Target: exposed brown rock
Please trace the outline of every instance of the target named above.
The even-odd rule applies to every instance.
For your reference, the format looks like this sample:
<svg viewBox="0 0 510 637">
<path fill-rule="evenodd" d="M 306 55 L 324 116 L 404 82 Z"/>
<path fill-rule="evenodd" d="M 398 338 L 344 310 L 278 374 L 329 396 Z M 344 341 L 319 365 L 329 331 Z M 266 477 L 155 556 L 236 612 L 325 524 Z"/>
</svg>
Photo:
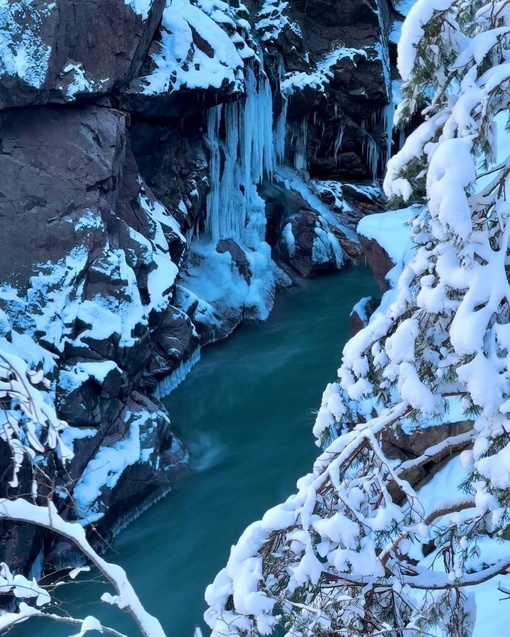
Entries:
<svg viewBox="0 0 510 637">
<path fill-rule="evenodd" d="M 368 324 L 368 321 L 379 305 L 379 300 L 372 298 L 367 299 L 362 308 L 356 306 L 351 313 L 349 317 L 349 332 L 351 337 L 356 334 Z"/>
<path fill-rule="evenodd" d="M 363 253 L 367 261 L 369 266 L 373 273 L 380 290 L 382 294 L 390 288 L 385 278 L 387 273 L 392 269 L 394 265 L 386 252 L 375 240 L 369 239 L 360 235 L 360 241 Z"/>
<path fill-rule="evenodd" d="M 7 21 L 8 33 L 16 46 L 23 40 L 31 58 L 29 62 L 30 70 L 21 76 L 9 73 L 8 68 L 0 71 L 0 109 L 36 104 L 73 102 L 78 96 L 105 95 L 127 83 L 139 73 L 149 47 L 160 21 L 166 0 L 153 0 L 147 17 L 143 19 L 123 0 L 58 0 L 51 2 L 45 0 L 25 1 L 12 4 L 11 18 Z"/>
</svg>

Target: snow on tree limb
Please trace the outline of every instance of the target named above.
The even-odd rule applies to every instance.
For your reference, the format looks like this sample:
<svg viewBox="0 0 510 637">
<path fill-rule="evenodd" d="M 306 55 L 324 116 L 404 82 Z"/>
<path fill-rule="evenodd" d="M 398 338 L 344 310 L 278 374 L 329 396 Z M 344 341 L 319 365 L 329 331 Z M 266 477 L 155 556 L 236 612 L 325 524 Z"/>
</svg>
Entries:
<svg viewBox="0 0 510 637">
<path fill-rule="evenodd" d="M 9 445 L 13 461 L 13 477 L 9 484 L 13 487 L 18 485 L 18 472 L 26 455 L 33 457 L 37 453 L 44 453 L 45 449 L 55 449 L 63 462 L 71 459 L 73 454 L 59 435 L 68 424 L 59 419 L 51 402 L 46 402 L 44 395 L 37 385 L 42 384 L 47 390 L 48 384 L 42 373 L 31 370 L 22 358 L 0 350 L 0 399 L 5 399 L 11 403 L 7 408 L 0 408 L 0 437 Z"/>
<path fill-rule="evenodd" d="M 85 530 L 80 524 L 65 521 L 59 514 L 53 502 L 48 498 L 46 507 L 35 504 L 41 496 L 38 478 L 45 473 L 41 461 L 45 455 L 53 455 L 56 460 L 64 464 L 73 456 L 62 440 L 60 434 L 67 424 L 59 419 L 49 396 L 39 389 L 40 384 L 48 390 L 49 384 L 41 372 L 33 372 L 21 358 L 0 350 L 0 437 L 9 445 L 13 467 L 13 477 L 9 484 L 13 487 L 18 486 L 18 474 L 24 462 L 28 461 L 32 471 L 32 502 L 21 498 L 12 499 L 0 498 L 0 519 L 15 522 L 22 522 L 43 527 L 71 540 L 76 546 L 99 570 L 115 588 L 116 595 L 105 593 L 102 598 L 105 602 L 115 605 L 132 615 L 144 637 L 166 637 L 160 623 L 143 608 L 123 569 L 107 562 L 96 553 L 87 540 Z M 39 608 L 51 602 L 51 594 L 34 580 L 30 581 L 21 574 L 12 574 L 7 564 L 0 564 L 0 592 L 20 599 L 33 600 L 36 606 L 22 601 L 17 611 L 0 614 L 0 630 L 4 630 L 31 617 L 48 618 L 71 624 L 79 628 L 78 637 L 92 630 L 97 630 L 119 637 L 123 636 L 114 629 L 101 625 L 97 619 L 90 617 L 80 620 L 53 614 Z"/>
<path fill-rule="evenodd" d="M 102 597 L 103 601 L 115 605 L 131 614 L 140 628 L 141 634 L 145 637 L 165 637 L 165 633 L 157 619 L 145 611 L 138 598 L 123 569 L 119 566 L 107 562 L 96 553 L 87 540 L 84 528 L 79 524 L 64 521 L 50 500 L 47 507 L 38 506 L 21 499 L 13 500 L 2 498 L 0 502 L 0 516 L 6 519 L 34 524 L 47 528 L 72 541 L 77 547 L 100 571 L 111 583 L 115 587 L 117 595 L 113 596 L 106 592 Z"/>
</svg>

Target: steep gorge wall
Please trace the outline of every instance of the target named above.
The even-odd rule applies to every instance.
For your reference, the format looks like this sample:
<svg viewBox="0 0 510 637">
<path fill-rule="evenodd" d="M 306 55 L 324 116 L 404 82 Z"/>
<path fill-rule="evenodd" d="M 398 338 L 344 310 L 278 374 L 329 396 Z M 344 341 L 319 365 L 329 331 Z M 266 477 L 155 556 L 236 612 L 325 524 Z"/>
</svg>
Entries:
<svg viewBox="0 0 510 637">
<path fill-rule="evenodd" d="M 169 418 L 158 399 L 196 358 L 200 345 L 224 337 L 244 319 L 262 319 L 269 313 L 276 289 L 297 275 L 311 276 L 338 268 L 361 253 L 353 228 L 361 213 L 379 206 L 377 189 L 364 183 L 380 173 L 388 151 L 388 123 L 391 110 L 391 82 L 387 42 L 389 9 L 384 3 L 328 0 L 251 0 L 245 4 L 213 0 L 108 0 L 101 3 L 100 20 L 96 2 L 11 0 L 0 7 L 0 23 L 7 36 L 0 55 L 0 212 L 4 229 L 0 237 L 0 343 L 47 373 L 61 417 L 70 422 L 69 441 L 76 454 L 66 471 L 48 466 L 56 486 L 54 499 L 65 517 L 96 524 L 103 537 L 149 500 L 168 491 L 173 469 L 187 457 L 170 428 Z M 55 564 L 65 561 L 64 548 L 38 533 L 2 525 L 1 544 L 14 563 L 33 560 L 42 551 Z"/>
</svg>

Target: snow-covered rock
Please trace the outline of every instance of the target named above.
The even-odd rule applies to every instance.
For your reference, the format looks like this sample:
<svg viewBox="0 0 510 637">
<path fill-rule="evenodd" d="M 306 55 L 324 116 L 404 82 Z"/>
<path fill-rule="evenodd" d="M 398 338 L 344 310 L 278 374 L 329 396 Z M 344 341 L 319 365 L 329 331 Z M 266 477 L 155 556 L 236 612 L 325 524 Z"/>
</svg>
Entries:
<svg viewBox="0 0 510 637">
<path fill-rule="evenodd" d="M 0 49 L 0 109 L 46 103 L 70 103 L 81 97 L 106 94 L 126 83 L 140 71 L 148 47 L 160 20 L 166 0 L 102 0 L 99 20 L 97 3 L 89 0 L 77 2 L 65 0 L 17 0 L 1 3 L 0 8 L 0 29 L 2 33 L 2 45 Z"/>
<path fill-rule="evenodd" d="M 159 403 L 144 396 L 194 352 L 198 341 L 192 323 L 182 311 L 171 306 L 171 293 L 179 269 L 170 253 L 167 236 L 179 235 L 178 224 L 151 193 L 139 175 L 127 138 L 126 116 L 118 111 L 92 105 L 64 109 L 49 107 L 0 116 L 3 151 L 0 157 L 3 196 L 0 206 L 3 222 L 1 267 L 0 304 L 4 312 L 3 333 L 14 349 L 34 366 L 42 365 L 52 379 L 60 416 L 75 428 L 86 428 L 93 433 L 76 441 L 77 450 L 69 468 L 70 482 L 56 480 L 60 492 L 71 496 L 78 509 L 69 509 L 66 514 L 87 524 L 102 519 L 107 536 L 112 522 L 132 513 L 152 494 L 168 491 L 174 454 L 168 417 Z M 82 495 L 80 480 L 91 473 L 98 497 Z M 94 467 L 107 456 L 108 480 L 103 481 Z M 26 344 L 31 336 L 40 344 L 37 356 Z"/>
</svg>

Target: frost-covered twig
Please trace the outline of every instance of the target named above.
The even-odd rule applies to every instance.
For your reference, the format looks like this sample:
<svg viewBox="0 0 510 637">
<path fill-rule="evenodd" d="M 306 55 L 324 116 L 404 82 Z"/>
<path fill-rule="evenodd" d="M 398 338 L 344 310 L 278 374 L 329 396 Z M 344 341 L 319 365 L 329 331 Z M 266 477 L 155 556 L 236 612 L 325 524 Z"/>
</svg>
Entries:
<svg viewBox="0 0 510 637">
<path fill-rule="evenodd" d="M 15 500 L 8 500 L 4 498 L 0 500 L 0 516 L 5 519 L 30 523 L 49 529 L 72 541 L 83 554 L 97 567 L 116 589 L 116 596 L 106 593 L 102 597 L 103 601 L 115 605 L 132 615 L 144 637 L 165 637 L 165 633 L 158 620 L 151 615 L 144 609 L 126 575 L 125 571 L 117 565 L 108 563 L 96 553 L 88 541 L 83 527 L 79 524 L 64 521 L 58 513 L 52 502 L 48 502 L 48 506 L 44 507 L 38 506 L 21 499 Z"/>
<path fill-rule="evenodd" d="M 44 611 L 39 611 L 28 605 L 23 603 L 18 612 L 8 612 L 0 615 L 0 630 L 7 631 L 14 626 L 30 619 L 39 618 L 45 619 L 78 627 L 80 630 L 79 637 L 81 637 L 86 632 L 93 629 L 103 633 L 117 637 L 127 637 L 123 633 L 102 624 L 98 620 L 91 616 L 87 617 L 83 620 Z"/>
</svg>

